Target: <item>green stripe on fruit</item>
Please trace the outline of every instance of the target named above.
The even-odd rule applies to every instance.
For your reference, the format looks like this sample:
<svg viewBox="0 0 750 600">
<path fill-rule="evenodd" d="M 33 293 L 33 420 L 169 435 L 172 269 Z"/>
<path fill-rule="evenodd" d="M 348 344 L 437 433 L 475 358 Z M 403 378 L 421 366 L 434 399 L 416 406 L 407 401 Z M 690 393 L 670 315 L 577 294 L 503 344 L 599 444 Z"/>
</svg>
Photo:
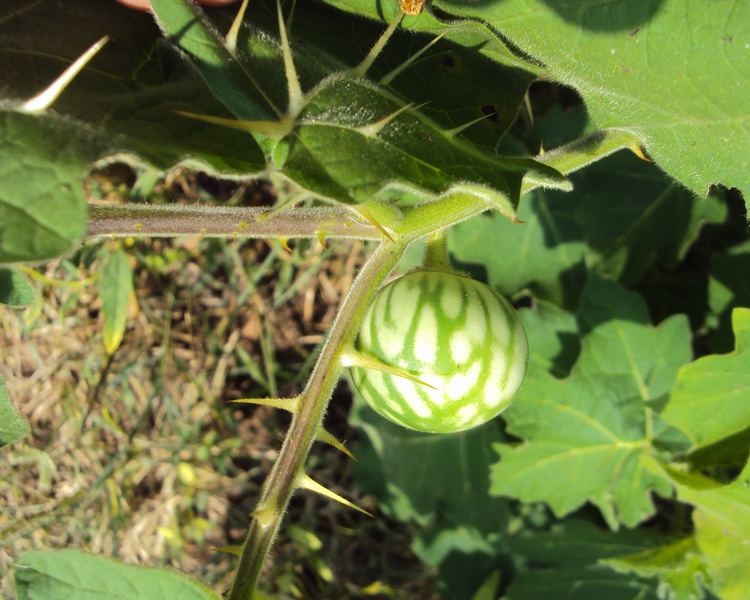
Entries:
<svg viewBox="0 0 750 600">
<path fill-rule="evenodd" d="M 393 374 L 368 368 L 352 367 L 351 380 L 362 397 L 381 415 L 408 428 L 426 432 L 447 433 L 469 429 L 492 419 L 508 406 L 521 384 L 526 371 L 528 348 L 524 329 L 512 306 L 500 295 L 484 284 L 463 276 L 443 271 L 416 271 L 401 277 L 380 290 L 364 319 L 356 344 L 359 352 L 387 365 L 407 371 L 435 389 Z"/>
</svg>

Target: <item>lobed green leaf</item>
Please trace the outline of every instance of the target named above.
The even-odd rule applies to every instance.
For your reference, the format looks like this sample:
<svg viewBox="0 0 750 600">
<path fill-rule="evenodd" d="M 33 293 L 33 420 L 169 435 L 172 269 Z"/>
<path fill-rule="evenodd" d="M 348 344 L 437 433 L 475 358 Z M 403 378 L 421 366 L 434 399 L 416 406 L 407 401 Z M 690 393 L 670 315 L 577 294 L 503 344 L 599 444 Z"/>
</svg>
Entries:
<svg viewBox="0 0 750 600">
<path fill-rule="evenodd" d="M 620 522 L 633 527 L 655 511 L 650 495 L 651 490 L 668 497 L 672 486 L 657 464 L 663 455 L 656 447 L 667 453 L 684 451 L 687 442 L 679 432 L 666 426 L 647 404 L 670 388 L 679 367 L 690 358 L 689 329 L 686 319 L 678 315 L 654 328 L 649 325 L 644 303 L 638 296 L 592 275 L 587 281 L 578 315 L 579 329 L 583 334 L 580 355 L 568 378 L 559 379 L 541 370 L 531 369 L 525 383 L 514 402 L 504 413 L 509 432 L 525 440 L 521 445 L 495 444 L 502 460 L 492 466 L 490 491 L 494 494 L 511 496 L 527 502 L 545 501 L 559 518 L 580 507 L 588 500 L 598 506 L 610 526 L 615 530 Z M 528 336 L 533 340 L 537 335 L 532 331 Z M 543 319 L 535 322 L 544 327 Z"/>
<path fill-rule="evenodd" d="M 735 308 L 732 319 L 736 342 L 735 350 L 731 354 L 705 356 L 681 369 L 675 386 L 661 413 L 665 419 L 686 433 L 695 447 L 706 446 L 741 432 L 750 426 L 750 374 L 747 369 L 750 362 L 750 308 Z"/>
</svg>

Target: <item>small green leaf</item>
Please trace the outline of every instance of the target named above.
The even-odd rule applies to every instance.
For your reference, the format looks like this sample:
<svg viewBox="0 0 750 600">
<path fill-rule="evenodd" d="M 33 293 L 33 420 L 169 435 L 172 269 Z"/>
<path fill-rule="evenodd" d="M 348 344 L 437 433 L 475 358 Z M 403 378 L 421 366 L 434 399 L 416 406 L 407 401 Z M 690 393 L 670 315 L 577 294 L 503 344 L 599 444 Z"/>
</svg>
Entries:
<svg viewBox="0 0 750 600">
<path fill-rule="evenodd" d="M 25 306 L 33 302 L 36 297 L 36 293 L 35 289 L 23 275 L 14 269 L 0 267 L 0 304 L 4 304 L 18 307 Z"/>
<path fill-rule="evenodd" d="M 656 327 L 651 326 L 648 308 L 645 302 L 638 294 L 625 290 L 616 284 L 591 274 L 585 286 L 578 312 L 579 327 L 585 338 L 578 368 L 579 373 L 595 376 L 599 374 L 627 375 L 638 389 L 643 402 L 656 400 L 668 393 L 675 381 L 679 368 L 690 361 L 692 357 L 690 326 L 685 315 L 675 315 L 665 320 Z"/>
<path fill-rule="evenodd" d="M 174 571 L 128 565 L 109 559 L 74 550 L 24 552 L 16 566 L 16 584 L 19 600 L 137 600 L 220 600 L 219 596 L 200 584 Z"/>
<path fill-rule="evenodd" d="M 736 308 L 733 312 L 733 325 L 736 341 L 736 348 L 731 354 L 706 356 L 682 368 L 679 373 L 677 383 L 661 413 L 663 418 L 685 432 L 696 447 L 706 446 L 750 427 L 750 372 L 748 368 L 750 361 L 750 308 Z"/>
<path fill-rule="evenodd" d="M 696 543 L 704 555 L 714 591 L 724 600 L 745 600 L 750 585 L 750 499 L 750 462 L 731 485 L 702 490 L 678 483 L 678 498 L 694 506 L 693 516 Z"/>
<path fill-rule="evenodd" d="M 705 559 L 692 536 L 668 545 L 631 554 L 601 560 L 600 563 L 624 574 L 634 574 L 645 578 L 658 577 L 660 581 L 660 592 L 666 597 L 675 599 L 686 598 L 703 598 L 703 584 L 706 580 L 706 570 Z"/>
<path fill-rule="evenodd" d="M 133 274 L 128 255 L 120 249 L 105 253 L 105 261 L 100 277 L 99 285 L 104 323 L 103 332 L 103 339 L 106 352 L 111 355 L 116 351 L 120 344 L 124 335 L 127 323 L 128 306 L 133 292 Z"/>
<path fill-rule="evenodd" d="M 83 187 L 83 179 L 88 170 L 90 161 L 96 153 L 97 145 L 95 138 L 77 125 L 57 117 L 17 113 L 0 107 L 0 262 L 29 261 L 55 257 L 67 251 L 84 235 L 86 220 L 86 208 Z"/>
<path fill-rule="evenodd" d="M 0 376 L 0 448 L 17 441 L 29 434 L 30 430 L 28 422 L 18 414 L 11 402 L 4 379 Z"/>
</svg>

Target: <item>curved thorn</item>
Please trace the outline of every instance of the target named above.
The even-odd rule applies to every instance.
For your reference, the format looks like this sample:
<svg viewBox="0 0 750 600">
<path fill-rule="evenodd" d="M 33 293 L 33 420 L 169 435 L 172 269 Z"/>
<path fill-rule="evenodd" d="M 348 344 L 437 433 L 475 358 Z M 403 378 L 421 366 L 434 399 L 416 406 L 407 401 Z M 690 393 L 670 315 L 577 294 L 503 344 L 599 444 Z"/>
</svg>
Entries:
<svg viewBox="0 0 750 600">
<path fill-rule="evenodd" d="M 636 142 L 629 146 L 629 149 L 639 158 L 647 162 L 652 162 L 645 154 L 642 147 Z"/>
<path fill-rule="evenodd" d="M 45 110 L 50 107 L 80 72 L 94 57 L 109 40 L 109 36 L 104 36 L 90 47 L 77 59 L 65 69 L 61 75 L 44 90 L 21 105 L 21 110 L 28 112 L 37 112 Z"/>
<path fill-rule="evenodd" d="M 278 237 L 277 240 L 281 247 L 290 254 L 294 253 L 292 249 L 289 245 L 288 240 L 286 237 Z"/>
<path fill-rule="evenodd" d="M 367 369 L 371 369 L 391 374 L 424 386 L 437 391 L 438 388 L 418 378 L 402 368 L 387 364 L 374 357 L 362 353 L 354 349 L 349 348 L 342 356 L 342 365 L 346 367 L 354 366 Z"/>
<path fill-rule="evenodd" d="M 372 514 L 343 497 L 337 494 L 310 478 L 306 473 L 302 472 L 297 479 L 297 485 L 298 487 L 326 497 L 364 514 L 370 517 L 375 517 Z"/>
<path fill-rule="evenodd" d="M 317 436 L 317 440 L 323 443 L 325 443 L 335 448 L 340 451 L 346 455 L 350 458 L 356 461 L 356 459 L 352 453 L 346 448 L 347 447 L 325 428 L 321 428 Z"/>
<path fill-rule="evenodd" d="M 240 28 L 245 15 L 249 0 L 243 0 L 241 5 L 225 38 L 225 45 L 230 52 L 230 53 L 234 54 L 236 51 L 237 42 Z"/>
<path fill-rule="evenodd" d="M 300 399 L 299 397 L 293 397 L 291 398 L 249 398 L 230 400 L 229 403 L 236 404 L 249 404 L 260 405 L 285 410 L 292 413 L 296 412 L 299 405 Z"/>
</svg>

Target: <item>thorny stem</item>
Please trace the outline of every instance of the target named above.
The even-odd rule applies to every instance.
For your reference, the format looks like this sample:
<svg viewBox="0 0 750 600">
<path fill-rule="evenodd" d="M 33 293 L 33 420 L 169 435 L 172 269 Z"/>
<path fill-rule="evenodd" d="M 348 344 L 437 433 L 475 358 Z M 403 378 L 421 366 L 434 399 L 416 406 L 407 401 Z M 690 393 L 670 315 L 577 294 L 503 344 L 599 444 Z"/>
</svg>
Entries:
<svg viewBox="0 0 750 600">
<path fill-rule="evenodd" d="M 229 600 L 251 600 L 266 557 L 281 523 L 289 501 L 297 486 L 298 479 L 304 468 L 304 462 L 320 428 L 331 395 L 340 375 L 343 351 L 352 343 L 367 310 L 379 287 L 403 253 L 407 243 L 386 241 L 381 242 L 360 271 L 339 311 L 303 394 L 298 410 L 294 416 L 279 456 L 263 487 L 258 505 L 253 514 Z"/>
<path fill-rule="evenodd" d="M 348 209 L 291 209 L 271 216 L 271 209 L 248 209 L 204 207 L 158 207 L 142 205 L 90 205 L 89 236 L 128 236 L 197 234 L 215 237 L 338 237 L 382 240 L 357 277 L 337 316 L 304 392 L 277 461 L 262 488 L 261 497 L 252 517 L 229 600 L 253 600 L 258 579 L 291 497 L 297 488 L 307 455 L 320 429 L 329 400 L 342 368 L 342 355 L 351 345 L 367 310 L 378 289 L 411 241 L 474 216 L 490 208 L 486 203 L 469 194 L 454 191 L 427 203 L 404 209 L 391 221 L 380 221 L 394 233 L 395 241 L 384 239 L 375 226 L 361 221 Z M 629 138 L 619 132 L 608 132 L 598 137 L 582 140 L 547 156 L 547 162 L 567 174 L 628 145 Z M 444 239 L 432 239 L 430 254 L 436 262 L 446 261 Z M 530 179 L 524 182 L 523 193 L 538 187 L 539 183 Z"/>
<path fill-rule="evenodd" d="M 204 206 L 129 204 L 110 204 L 90 203 L 87 237 L 110 236 L 115 237 L 197 235 L 212 237 L 245 238 L 296 237 L 348 238 L 380 240 L 382 236 L 373 225 L 358 218 L 354 212 L 345 208 L 300 208 L 278 211 L 272 208 L 249 208 Z"/>
</svg>

